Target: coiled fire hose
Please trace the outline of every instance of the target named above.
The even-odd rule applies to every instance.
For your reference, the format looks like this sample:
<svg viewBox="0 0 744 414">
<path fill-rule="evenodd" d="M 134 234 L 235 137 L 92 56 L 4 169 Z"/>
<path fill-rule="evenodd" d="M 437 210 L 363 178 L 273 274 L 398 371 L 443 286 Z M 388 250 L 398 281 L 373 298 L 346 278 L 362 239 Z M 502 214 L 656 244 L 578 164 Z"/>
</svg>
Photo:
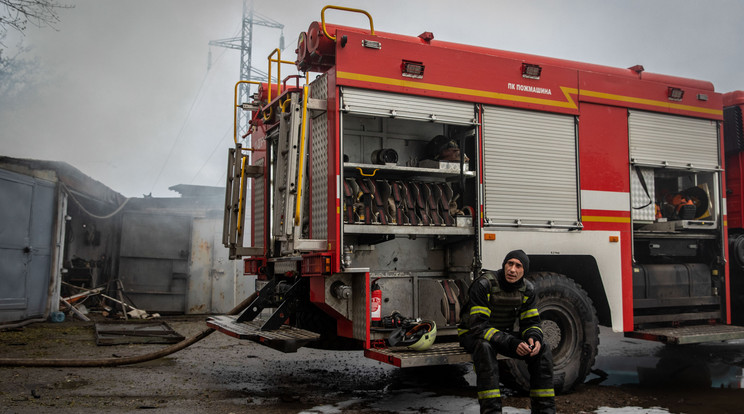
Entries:
<svg viewBox="0 0 744 414">
<path fill-rule="evenodd" d="M 179 351 L 196 343 L 205 338 L 215 331 L 211 328 L 207 328 L 201 332 L 180 342 L 164 348 L 144 355 L 112 358 L 84 359 L 48 359 L 26 358 L 0 358 L 0 366 L 9 367 L 81 367 L 106 367 L 128 365 L 145 362 L 161 358 Z M 247 298 L 226 314 L 231 315 L 236 315 L 249 306 L 256 297 L 258 293 L 254 293 Z"/>
</svg>

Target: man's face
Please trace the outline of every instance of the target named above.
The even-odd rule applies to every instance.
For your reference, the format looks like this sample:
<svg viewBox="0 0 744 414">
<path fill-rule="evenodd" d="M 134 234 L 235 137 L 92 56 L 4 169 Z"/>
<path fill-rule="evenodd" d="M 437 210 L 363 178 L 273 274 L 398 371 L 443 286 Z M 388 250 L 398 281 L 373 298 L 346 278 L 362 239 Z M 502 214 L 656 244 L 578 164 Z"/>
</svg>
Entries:
<svg viewBox="0 0 744 414">
<path fill-rule="evenodd" d="M 524 269 L 522 263 L 518 259 L 512 258 L 505 263 L 504 270 L 506 281 L 510 283 L 515 283 L 519 281 L 523 277 L 524 273 Z"/>
</svg>

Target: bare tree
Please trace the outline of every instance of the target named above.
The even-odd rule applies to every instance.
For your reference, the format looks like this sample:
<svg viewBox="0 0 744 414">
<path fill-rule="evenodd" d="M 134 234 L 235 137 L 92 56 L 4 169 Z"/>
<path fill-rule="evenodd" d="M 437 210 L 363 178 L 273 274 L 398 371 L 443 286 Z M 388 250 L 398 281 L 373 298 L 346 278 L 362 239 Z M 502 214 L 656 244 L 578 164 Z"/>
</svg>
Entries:
<svg viewBox="0 0 744 414">
<path fill-rule="evenodd" d="M 23 91 L 27 87 L 31 86 L 34 82 L 35 76 L 38 71 L 38 59 L 31 57 L 26 53 L 28 49 L 20 45 L 17 49 L 10 53 L 6 50 L 0 49 L 0 97 L 13 98 Z M 3 99 L 0 99 L 0 110 L 4 104 Z M 2 41 L 2 35 L 0 35 L 0 45 Z"/>
<path fill-rule="evenodd" d="M 13 29 L 23 33 L 29 24 L 38 27 L 52 27 L 60 21 L 57 11 L 66 8 L 71 8 L 72 6 L 61 3 L 57 0 L 0 0 L 0 32 L 7 32 L 8 29 Z"/>
<path fill-rule="evenodd" d="M 8 50 L 4 42 L 9 30 L 14 30 L 22 35 L 29 25 L 37 27 L 49 27 L 54 28 L 59 21 L 58 10 L 74 7 L 55 0 L 0 0 L 0 96 L 11 97 L 17 94 L 33 82 L 33 74 L 38 65 L 36 59 L 28 58 L 26 54 L 27 50 L 20 41 L 14 49 Z"/>
</svg>

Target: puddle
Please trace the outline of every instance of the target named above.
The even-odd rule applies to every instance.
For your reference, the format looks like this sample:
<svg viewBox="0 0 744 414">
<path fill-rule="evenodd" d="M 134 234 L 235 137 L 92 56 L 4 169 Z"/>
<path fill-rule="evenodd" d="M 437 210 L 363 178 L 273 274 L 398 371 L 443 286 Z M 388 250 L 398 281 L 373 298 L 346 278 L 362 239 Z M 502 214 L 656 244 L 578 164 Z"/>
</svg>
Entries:
<svg viewBox="0 0 744 414">
<path fill-rule="evenodd" d="M 622 355 L 598 356 L 592 374 L 587 378 L 587 382 L 604 385 L 616 385 L 635 384 L 658 388 L 671 387 L 694 388 L 701 387 L 735 389 L 744 389 L 744 342 L 738 341 L 730 343 L 705 344 L 661 347 L 652 356 Z"/>
</svg>

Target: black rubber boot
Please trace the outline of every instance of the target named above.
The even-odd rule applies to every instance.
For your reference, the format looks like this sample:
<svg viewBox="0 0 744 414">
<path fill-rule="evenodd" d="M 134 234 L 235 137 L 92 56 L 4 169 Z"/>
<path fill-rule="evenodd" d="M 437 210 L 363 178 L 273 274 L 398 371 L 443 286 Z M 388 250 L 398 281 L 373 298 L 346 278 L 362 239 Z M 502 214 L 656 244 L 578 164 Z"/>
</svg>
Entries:
<svg viewBox="0 0 744 414">
<path fill-rule="evenodd" d="M 531 397 L 531 414 L 556 414 L 555 401 L 554 397 Z"/>
<path fill-rule="evenodd" d="M 497 398 L 493 398 L 479 399 L 480 409 L 481 414 L 502 414 L 502 398 L 498 397 Z"/>
</svg>

